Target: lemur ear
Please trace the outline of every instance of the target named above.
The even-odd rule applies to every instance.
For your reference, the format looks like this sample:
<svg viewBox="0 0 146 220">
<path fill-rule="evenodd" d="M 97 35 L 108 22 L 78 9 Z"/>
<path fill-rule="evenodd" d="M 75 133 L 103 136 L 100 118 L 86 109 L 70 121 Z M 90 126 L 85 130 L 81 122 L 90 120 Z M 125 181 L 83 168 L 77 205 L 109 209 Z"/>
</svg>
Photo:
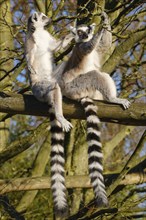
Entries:
<svg viewBox="0 0 146 220">
<path fill-rule="evenodd" d="M 69 28 L 71 32 L 75 35 L 76 33 L 76 28 L 72 26 L 69 27 Z"/>
<path fill-rule="evenodd" d="M 36 12 L 34 12 L 31 18 L 32 22 L 34 22 L 38 20 L 38 13 Z"/>
<path fill-rule="evenodd" d="M 93 22 L 90 26 L 90 27 L 92 30 L 94 32 L 96 24 L 94 23 Z"/>
</svg>

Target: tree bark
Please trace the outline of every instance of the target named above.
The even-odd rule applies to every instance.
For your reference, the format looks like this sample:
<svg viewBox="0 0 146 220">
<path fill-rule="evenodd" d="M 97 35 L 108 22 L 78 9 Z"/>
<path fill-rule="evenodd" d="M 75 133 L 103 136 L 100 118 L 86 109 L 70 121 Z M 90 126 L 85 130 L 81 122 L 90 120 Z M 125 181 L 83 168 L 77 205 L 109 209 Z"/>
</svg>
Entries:
<svg viewBox="0 0 146 220">
<path fill-rule="evenodd" d="M 18 136 L 17 140 L 13 141 L 4 151 L 0 152 L 0 165 L 1 165 L 8 160 L 21 153 L 26 150 L 35 143 L 37 142 L 37 140 L 41 139 L 46 137 L 48 133 L 48 128 L 47 130 L 48 124 L 46 123 L 42 123 L 42 124 L 37 127 L 37 128 L 32 131 L 31 132 L 29 136 L 21 137 L 19 138 Z"/>
<path fill-rule="evenodd" d="M 145 130 L 139 142 L 134 151 L 128 160 L 120 173 L 120 174 L 116 180 L 116 181 L 111 184 L 109 188 L 108 186 L 107 193 L 107 195 L 110 196 L 116 188 L 119 185 L 123 178 L 125 178 L 125 177 L 129 171 L 137 165 L 141 160 L 141 158 L 139 158 L 139 155 L 142 150 L 144 147 L 144 146 L 146 139 L 146 132 Z"/>
<path fill-rule="evenodd" d="M 46 189 L 50 189 L 50 177 L 29 177 L 25 178 L 20 178 L 8 180 L 0 180 L 0 194 L 2 194 L 14 191 L 24 191 L 31 190 Z M 66 187 L 69 188 L 91 188 L 91 186 L 89 176 L 84 176 L 80 175 L 78 176 L 67 176 L 66 179 Z M 128 174 L 120 181 L 119 185 L 130 185 L 137 184 L 146 183 L 146 173 L 130 173 L 132 174 Z"/>
<path fill-rule="evenodd" d="M 36 159 L 34 163 L 33 168 L 31 173 L 32 177 L 41 176 L 42 176 L 44 172 L 49 159 L 50 151 L 50 133 L 47 138 L 44 140 L 44 144 L 43 142 L 42 145 L 37 155 Z M 17 211 L 20 212 L 24 212 L 33 202 L 38 192 L 38 190 L 35 190 L 31 192 L 26 192 L 22 197 L 19 203 L 16 208 Z"/>
<path fill-rule="evenodd" d="M 105 63 L 102 68 L 103 71 L 109 73 L 109 74 L 113 72 L 115 68 L 119 63 L 121 59 L 124 55 L 127 52 L 138 42 L 145 38 L 146 36 L 146 30 L 143 29 L 138 31 L 134 33 L 133 33 L 124 41 L 119 45 L 116 48 L 113 53 L 110 57 L 110 59 L 108 59 Z"/>
<path fill-rule="evenodd" d="M 103 101 L 97 101 L 95 102 L 98 107 L 98 114 L 101 120 L 106 122 L 110 122 L 128 125 L 145 126 L 146 124 L 146 104 L 144 103 L 132 103 L 129 109 L 125 110 L 123 109 L 121 105 L 115 104 L 107 103 Z M 0 95 L 0 112 L 2 112 L 12 114 L 22 114 L 27 115 L 44 116 L 48 117 L 49 116 L 47 104 L 42 103 L 38 101 L 31 95 L 23 95 L 17 94 L 13 95 L 1 92 Z M 84 111 L 83 110 L 81 106 L 78 102 L 67 99 L 64 99 L 63 108 L 64 116 L 71 119 L 85 119 Z"/>
<path fill-rule="evenodd" d="M 7 73 L 9 70 L 13 68 L 13 60 L 11 59 L 8 60 L 7 58 L 11 56 L 11 51 L 14 47 L 14 40 L 12 36 L 10 26 L 7 24 L 12 24 L 12 16 L 10 8 L 11 7 L 10 0 L 6 0 L 8 1 L 3 1 L 0 6 L 0 80 L 3 76 L 4 78 L 4 79 L 0 81 L 0 89 L 1 87 L 6 90 L 8 90 L 7 91 L 11 89 L 12 83 L 12 81 L 10 77 Z M 5 120 L 7 121 L 1 122 L 0 127 L 0 151 L 4 150 L 8 142 L 9 134 L 9 130 L 10 120 Z M 0 114 L 0 118 L 2 116 L 1 112 Z"/>
</svg>

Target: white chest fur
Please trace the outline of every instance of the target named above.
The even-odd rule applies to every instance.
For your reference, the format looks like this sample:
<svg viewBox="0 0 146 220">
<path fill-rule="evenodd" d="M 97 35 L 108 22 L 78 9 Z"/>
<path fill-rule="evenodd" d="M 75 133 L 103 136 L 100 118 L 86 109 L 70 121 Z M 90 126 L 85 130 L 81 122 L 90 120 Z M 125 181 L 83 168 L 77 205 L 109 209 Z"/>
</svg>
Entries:
<svg viewBox="0 0 146 220">
<path fill-rule="evenodd" d="M 50 45 L 53 45 L 54 43 L 53 39 L 49 33 L 45 30 L 43 28 L 39 28 L 34 32 L 33 37 L 35 44 L 35 51 L 34 58 L 33 67 L 35 71 L 35 78 L 37 77 L 38 80 L 46 79 L 50 80 L 52 77 L 51 78 L 52 70 L 52 53 Z"/>
<path fill-rule="evenodd" d="M 94 49 L 91 53 L 85 56 L 81 64 L 81 68 L 79 68 L 79 72 L 80 71 L 82 72 L 79 74 L 84 74 L 90 71 L 97 70 L 95 69 L 100 68 L 100 64 L 98 55 L 96 51 Z"/>
<path fill-rule="evenodd" d="M 53 40 L 47 31 L 42 28 L 40 28 L 36 30 L 33 35 L 35 43 L 37 47 L 37 50 L 44 51 L 48 51 L 49 47 L 49 44 L 50 46 L 52 42 L 53 44 Z"/>
</svg>

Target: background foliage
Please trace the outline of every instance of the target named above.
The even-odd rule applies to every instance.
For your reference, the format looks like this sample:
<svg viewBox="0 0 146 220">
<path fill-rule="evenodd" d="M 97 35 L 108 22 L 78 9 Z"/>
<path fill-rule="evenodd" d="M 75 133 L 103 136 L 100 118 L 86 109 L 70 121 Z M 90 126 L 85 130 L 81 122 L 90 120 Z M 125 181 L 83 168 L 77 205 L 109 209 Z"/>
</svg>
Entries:
<svg viewBox="0 0 146 220">
<path fill-rule="evenodd" d="M 29 86 L 25 60 L 24 55 L 24 45 L 27 19 L 32 11 L 36 10 L 40 11 L 51 17 L 52 22 L 48 30 L 51 33 L 57 38 L 63 37 L 69 32 L 68 25 L 73 24 L 76 18 L 79 24 L 83 22 L 88 23 L 96 22 L 98 30 L 100 19 L 101 9 L 106 11 L 111 21 L 113 40 L 113 45 L 104 58 L 102 69 L 112 75 L 113 79 L 115 80 L 119 96 L 127 98 L 132 102 L 139 103 L 141 102 L 146 103 L 145 97 L 146 93 L 145 88 L 146 83 L 145 79 L 146 75 L 146 56 L 145 52 L 146 46 L 146 4 L 141 0 L 124 1 L 118 0 L 90 0 L 86 1 L 64 0 L 33 0 L 24 1 L 22 0 L 0 0 L 0 9 L 0 89 L 1 92 L 8 92 L 12 94 L 31 94 Z M 110 203 L 110 207 L 106 209 L 99 209 L 95 207 L 93 194 L 92 190 L 85 185 L 83 188 L 74 188 L 74 182 L 71 183 L 72 187 L 68 191 L 68 200 L 70 208 L 70 214 L 69 219 L 145 219 L 146 215 L 146 160 L 145 127 L 136 126 L 124 125 L 103 122 L 101 126 L 104 155 L 104 166 L 105 180 Z M 2 194 L 9 181 L 6 181 L 4 186 L 2 179 L 15 179 L 25 177 L 36 177 L 49 176 L 50 171 L 49 164 L 50 142 L 49 119 L 40 116 L 12 115 L 10 111 L 9 113 L 0 113 L 0 162 L 1 166 L 0 173 L 0 194 L 0 219 L 4 220 L 17 219 L 36 220 L 49 219 L 47 220 L 55 219 L 52 206 L 52 196 L 49 189 L 42 190 L 40 186 L 39 190 L 14 192 Z M 66 156 L 66 176 L 84 176 L 79 179 L 82 185 L 83 178 L 87 176 L 87 158 L 86 127 L 85 122 L 80 120 L 72 120 L 74 127 L 69 134 L 66 134 L 65 144 Z M 67 51 L 56 54 L 56 64 L 67 58 L 66 54 L 71 50 L 73 45 L 71 45 Z M 8 160 L 6 157 L 2 157 L 6 151 L 10 154 L 15 151 L 15 156 Z M 124 179 L 125 183 L 121 183 Z"/>
</svg>

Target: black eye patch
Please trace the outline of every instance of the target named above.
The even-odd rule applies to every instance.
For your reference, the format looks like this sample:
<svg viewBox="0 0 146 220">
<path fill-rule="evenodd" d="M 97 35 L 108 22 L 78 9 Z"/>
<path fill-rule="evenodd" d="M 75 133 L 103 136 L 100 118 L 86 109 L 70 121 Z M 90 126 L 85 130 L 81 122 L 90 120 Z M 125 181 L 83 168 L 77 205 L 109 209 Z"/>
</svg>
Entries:
<svg viewBox="0 0 146 220">
<path fill-rule="evenodd" d="M 88 26 L 88 35 L 90 33 L 92 29 L 91 26 Z"/>
<path fill-rule="evenodd" d="M 88 37 L 88 30 L 84 31 L 82 30 L 78 30 L 77 33 L 80 39 L 87 39 Z"/>
<path fill-rule="evenodd" d="M 38 20 L 36 14 L 35 14 L 33 18 L 36 22 Z"/>
<path fill-rule="evenodd" d="M 79 31 L 78 29 L 77 34 L 80 36 L 84 34 L 84 31 L 80 30 Z"/>
<path fill-rule="evenodd" d="M 30 23 L 33 23 L 32 18 L 33 17 L 29 17 L 28 21 L 28 25 Z"/>
<path fill-rule="evenodd" d="M 42 16 L 42 19 L 43 21 L 46 20 L 46 16 Z"/>
</svg>

